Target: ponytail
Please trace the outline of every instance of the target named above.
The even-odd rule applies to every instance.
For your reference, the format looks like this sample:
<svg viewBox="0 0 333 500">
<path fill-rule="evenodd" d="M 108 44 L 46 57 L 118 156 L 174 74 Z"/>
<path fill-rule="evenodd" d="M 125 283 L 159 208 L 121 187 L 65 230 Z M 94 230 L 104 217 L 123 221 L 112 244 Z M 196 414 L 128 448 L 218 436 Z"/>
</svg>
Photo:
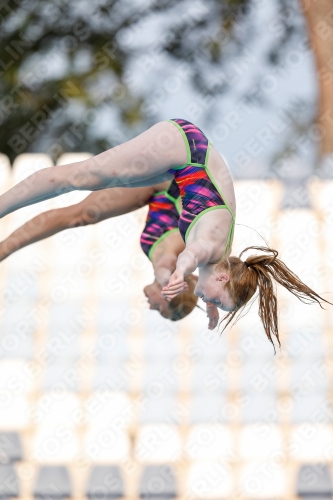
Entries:
<svg viewBox="0 0 333 500">
<path fill-rule="evenodd" d="M 331 303 L 321 297 L 314 291 L 306 285 L 277 257 L 278 253 L 276 250 L 265 247 L 252 246 L 244 249 L 238 257 L 229 257 L 228 261 L 222 261 L 219 266 L 230 271 L 230 280 L 227 284 L 232 298 L 235 303 L 235 309 L 227 314 L 222 321 L 226 321 L 223 331 L 233 320 L 237 316 L 236 321 L 239 317 L 238 314 L 255 293 L 258 288 L 259 308 L 258 313 L 269 341 L 273 344 L 275 353 L 275 345 L 272 337 L 276 337 L 280 347 L 281 346 L 278 329 L 277 301 L 275 289 L 275 282 L 281 285 L 294 295 L 301 301 L 307 304 L 314 303 L 318 303 L 322 307 L 321 302 Z M 241 260 L 242 255 L 249 250 L 256 250 L 264 253 L 264 255 L 251 255 L 244 261 Z"/>
</svg>

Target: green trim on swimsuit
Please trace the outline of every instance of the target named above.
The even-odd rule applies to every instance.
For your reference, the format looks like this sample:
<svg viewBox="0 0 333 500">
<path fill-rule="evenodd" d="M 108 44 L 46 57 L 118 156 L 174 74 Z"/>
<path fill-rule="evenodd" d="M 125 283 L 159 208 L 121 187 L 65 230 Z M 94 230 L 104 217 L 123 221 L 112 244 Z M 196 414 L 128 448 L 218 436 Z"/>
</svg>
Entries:
<svg viewBox="0 0 333 500">
<path fill-rule="evenodd" d="M 191 153 L 189 144 L 185 133 L 181 126 L 177 123 L 172 120 L 168 120 L 169 122 L 174 124 L 180 131 L 182 134 L 185 144 L 187 152 L 187 158 L 188 164 L 191 160 Z M 180 167 L 175 167 L 178 168 Z M 173 168 L 175 168 L 174 166 Z"/>
<path fill-rule="evenodd" d="M 178 228 L 175 228 L 165 232 L 162 236 L 157 239 L 151 247 L 148 253 L 148 257 L 150 261 L 152 256 L 153 251 L 157 246 L 160 243 L 164 240 L 167 235 L 176 231 L 180 231 L 179 230 Z"/>
<path fill-rule="evenodd" d="M 177 199 L 176 199 L 170 195 L 169 196 L 168 192 L 165 191 L 164 193 L 165 197 L 169 199 L 173 204 L 176 204 Z"/>
<path fill-rule="evenodd" d="M 226 252 L 231 252 L 232 243 L 234 234 L 235 223 L 235 219 L 234 217 L 226 205 L 220 205 L 218 206 L 210 207 L 206 209 L 196 216 L 194 220 L 192 221 L 187 230 L 185 236 L 185 243 L 186 243 L 189 233 L 192 228 L 201 216 L 210 211 L 220 209 L 227 209 L 230 214 L 232 218 L 228 233 L 226 240 L 225 248 L 221 257 L 219 260 L 221 260 L 224 256 Z"/>
<path fill-rule="evenodd" d="M 216 189 L 218 191 L 222 198 L 225 204 L 225 205 L 232 217 L 233 218 L 235 218 L 235 216 L 232 211 L 226 200 L 222 191 L 216 183 L 208 167 L 208 166 L 205 165 L 204 167 L 206 170 L 209 177 Z"/>
<path fill-rule="evenodd" d="M 224 201 L 224 205 L 220 205 L 215 207 L 211 207 L 203 211 L 195 217 L 187 229 L 185 236 L 185 243 L 186 241 L 190 230 L 200 217 L 205 213 L 213 209 L 222 208 L 227 209 L 230 214 L 232 218 L 231 226 L 229 230 L 226 245 L 226 249 L 230 244 L 229 238 L 232 228 L 232 236 L 233 234 L 233 230 L 234 226 L 235 216 L 232 211 L 224 196 L 222 191 L 216 183 L 206 163 L 204 165 L 200 164 L 201 167 L 205 169 L 212 183 Z M 209 147 L 207 150 L 206 157 L 205 161 L 208 161 L 210 151 L 210 147 L 211 143 L 209 141 Z"/>
<path fill-rule="evenodd" d="M 166 192 L 165 191 L 165 195 L 174 205 L 175 206 L 178 213 L 180 215 L 182 207 L 181 202 L 181 197 L 180 195 L 177 199 L 171 196 Z"/>
<path fill-rule="evenodd" d="M 197 166 L 201 167 L 205 169 L 212 183 L 224 201 L 224 205 L 210 207 L 204 210 L 196 216 L 187 229 L 185 236 L 185 244 L 188 237 L 190 231 L 199 218 L 206 213 L 212 210 L 221 209 L 227 209 L 230 214 L 232 219 L 230 227 L 228 233 L 226 242 L 225 249 L 221 258 L 222 258 L 227 250 L 231 251 L 235 225 L 235 216 L 225 198 L 222 191 L 216 183 L 208 167 L 208 162 L 212 144 L 209 140 L 205 158 L 205 162 L 206 163 L 202 164 L 191 162 L 191 152 L 187 137 L 182 127 L 177 123 L 172 120 L 167 120 L 172 123 L 179 129 L 182 134 L 185 144 L 187 151 L 187 158 L 188 162 L 180 166 L 172 167 L 175 170 L 180 170 L 187 166 Z M 152 248 L 154 248 L 155 243 Z"/>
<path fill-rule="evenodd" d="M 181 197 L 180 195 L 176 201 L 175 205 L 179 215 L 180 215 L 182 211 L 182 206 Z"/>
<path fill-rule="evenodd" d="M 174 204 L 176 205 L 177 199 L 171 196 L 168 192 L 169 189 L 173 181 L 173 179 L 172 179 L 169 184 L 167 188 L 164 190 L 156 192 L 154 192 L 153 196 L 163 195 L 167 198 Z"/>
<path fill-rule="evenodd" d="M 188 163 L 178 166 L 172 167 L 173 170 L 181 170 L 181 169 L 186 167 L 189 166 L 196 166 L 205 168 L 205 165 L 199 163 L 191 162 L 189 163 Z"/>
<path fill-rule="evenodd" d="M 221 258 L 223 258 L 227 250 L 229 251 L 229 255 L 230 254 L 232 246 L 233 239 L 235 226 L 235 219 L 233 216 L 232 221 L 229 230 L 228 234 L 227 239 L 225 250 Z"/>
<path fill-rule="evenodd" d="M 209 156 L 212 143 L 209 140 L 208 142 L 208 146 L 206 152 L 205 161 L 204 165 L 206 166 L 208 163 Z"/>
<path fill-rule="evenodd" d="M 169 189 L 173 181 L 173 179 L 171 179 L 166 189 L 164 190 L 163 190 L 156 192 L 153 193 L 153 196 L 164 194 L 167 194 L 168 189 Z"/>
<path fill-rule="evenodd" d="M 222 191 L 216 183 L 207 165 L 208 160 L 209 156 L 211 143 L 209 141 L 209 146 L 206 153 L 205 164 L 201 166 L 206 169 L 206 171 L 212 183 L 224 201 L 224 205 L 220 205 L 215 207 L 211 207 L 198 214 L 191 223 L 186 232 L 185 237 L 185 243 L 189 234 L 190 230 L 200 217 L 205 213 L 213 209 L 222 208 L 227 209 L 230 214 L 232 218 L 226 241 L 225 249 L 222 255 L 221 260 L 226 252 L 231 250 L 234 232 L 235 224 L 235 215 L 228 204 L 224 195 Z"/>
<path fill-rule="evenodd" d="M 178 166 L 173 166 L 172 169 L 175 170 L 180 170 L 185 167 L 189 165 L 187 162 L 186 164 L 185 164 Z"/>
<path fill-rule="evenodd" d="M 228 208 L 224 205 L 220 205 L 216 206 L 210 207 L 204 210 L 197 215 L 188 227 L 186 232 L 185 235 L 185 244 L 190 231 L 195 223 L 206 213 L 213 210 L 222 209 L 226 209 Z"/>
</svg>

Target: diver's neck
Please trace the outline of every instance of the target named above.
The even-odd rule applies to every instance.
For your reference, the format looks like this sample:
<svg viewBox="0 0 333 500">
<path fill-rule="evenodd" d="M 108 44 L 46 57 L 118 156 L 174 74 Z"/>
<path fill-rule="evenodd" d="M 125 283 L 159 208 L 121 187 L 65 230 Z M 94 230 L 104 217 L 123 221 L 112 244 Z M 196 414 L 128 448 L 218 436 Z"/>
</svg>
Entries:
<svg viewBox="0 0 333 500">
<path fill-rule="evenodd" d="M 216 264 L 208 263 L 203 266 L 198 268 L 199 275 L 199 279 L 204 277 L 206 278 L 214 274 L 215 274 L 215 270 Z"/>
</svg>

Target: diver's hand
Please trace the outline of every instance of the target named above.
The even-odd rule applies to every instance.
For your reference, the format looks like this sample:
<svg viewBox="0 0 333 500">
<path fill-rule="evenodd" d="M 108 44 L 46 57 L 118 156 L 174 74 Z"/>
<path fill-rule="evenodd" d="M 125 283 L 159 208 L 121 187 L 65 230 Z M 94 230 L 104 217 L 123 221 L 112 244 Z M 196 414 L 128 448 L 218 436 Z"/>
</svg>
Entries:
<svg viewBox="0 0 333 500">
<path fill-rule="evenodd" d="M 209 319 L 208 329 L 211 330 L 212 330 L 217 326 L 219 319 L 219 312 L 217 307 L 209 302 L 206 303 L 206 308 L 207 316 Z"/>
<path fill-rule="evenodd" d="M 166 300 L 170 301 L 176 296 L 180 293 L 188 290 L 188 286 L 186 282 L 184 280 L 184 275 L 183 271 L 177 270 L 176 268 L 176 270 L 171 276 L 168 285 L 164 286 L 161 291 L 162 295 L 166 298 Z"/>
</svg>

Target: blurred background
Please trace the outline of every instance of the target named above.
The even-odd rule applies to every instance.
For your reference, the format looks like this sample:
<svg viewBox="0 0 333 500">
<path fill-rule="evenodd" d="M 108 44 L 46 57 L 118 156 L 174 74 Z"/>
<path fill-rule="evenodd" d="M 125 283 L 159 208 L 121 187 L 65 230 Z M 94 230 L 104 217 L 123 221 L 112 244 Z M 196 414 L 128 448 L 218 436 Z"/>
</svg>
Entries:
<svg viewBox="0 0 333 500">
<path fill-rule="evenodd" d="M 281 347 L 275 354 L 258 319 L 257 304 L 234 326 L 220 335 L 221 327 L 209 332 L 205 315 L 200 309 L 178 323 L 167 321 L 149 308 L 141 288 L 153 280 L 151 265 L 139 247 L 139 238 L 148 208 L 92 226 L 68 230 L 17 252 L 0 265 L 0 498 L 113 498 L 260 499 L 332 498 L 333 462 L 333 316 L 331 307 L 306 306 L 278 289 Z M 0 2 L 0 192 L 41 168 L 77 161 L 128 140 L 160 120 L 182 117 L 198 125 L 226 159 L 236 183 L 237 222 L 233 254 L 237 254 L 247 245 L 263 245 L 261 234 L 300 278 L 326 298 L 332 298 L 333 246 L 333 5 L 331 1 L 241 0 L 116 1 L 11 0 Z M 72 193 L 21 210 L 0 221 L 1 239 L 41 211 L 75 204 L 89 193 Z"/>
</svg>

